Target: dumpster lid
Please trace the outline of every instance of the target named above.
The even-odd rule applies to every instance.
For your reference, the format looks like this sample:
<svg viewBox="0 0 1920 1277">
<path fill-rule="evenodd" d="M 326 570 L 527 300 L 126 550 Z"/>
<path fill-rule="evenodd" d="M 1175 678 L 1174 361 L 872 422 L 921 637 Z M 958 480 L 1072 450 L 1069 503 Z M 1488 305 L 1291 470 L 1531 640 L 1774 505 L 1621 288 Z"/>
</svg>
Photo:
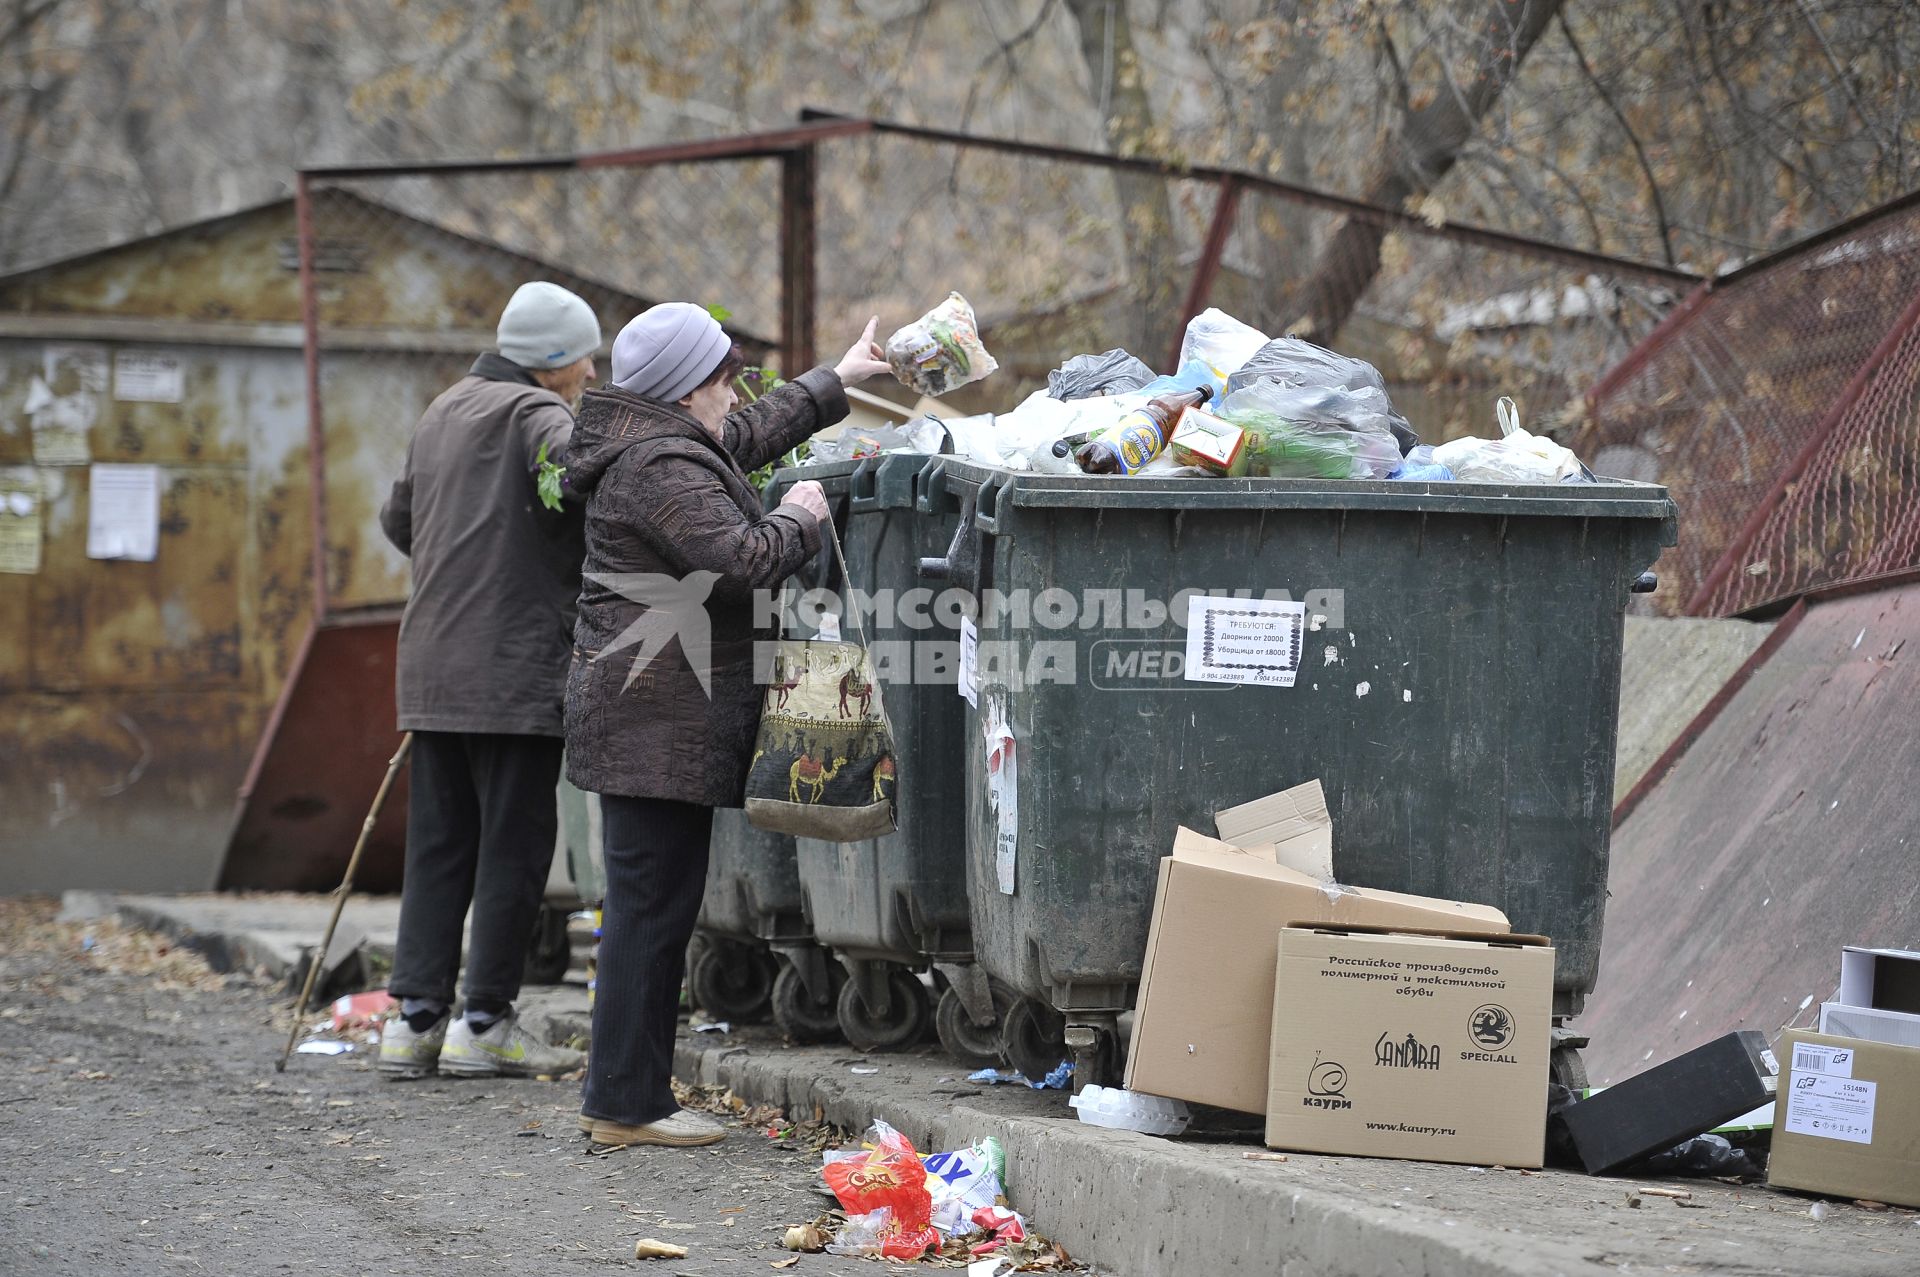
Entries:
<svg viewBox="0 0 1920 1277">
<path fill-rule="evenodd" d="M 1063 475 L 1006 470 L 945 457 L 950 475 L 977 483 L 992 480 L 1015 506 L 1046 508 L 1217 510 L 1244 509 L 1333 509 L 1489 515 L 1672 519 L 1675 505 L 1662 485 L 1614 479 L 1594 484 L 1505 485 L 1480 483 L 1250 478 L 1155 478 Z"/>
</svg>

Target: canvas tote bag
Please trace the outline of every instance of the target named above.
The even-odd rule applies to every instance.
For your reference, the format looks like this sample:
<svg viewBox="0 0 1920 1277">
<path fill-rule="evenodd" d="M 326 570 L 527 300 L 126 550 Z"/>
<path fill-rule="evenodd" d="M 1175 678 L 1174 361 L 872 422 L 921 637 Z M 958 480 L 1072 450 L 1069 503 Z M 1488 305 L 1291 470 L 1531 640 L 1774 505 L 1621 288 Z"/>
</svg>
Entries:
<svg viewBox="0 0 1920 1277">
<path fill-rule="evenodd" d="M 858 607 L 846 608 L 857 641 L 781 639 L 775 656 L 746 785 L 745 809 L 750 822 L 762 830 L 834 842 L 852 842 L 885 835 L 896 830 L 897 777 L 891 732 L 880 687 L 873 672 Z M 837 531 L 830 519 L 824 523 L 843 582 L 847 569 Z"/>
</svg>

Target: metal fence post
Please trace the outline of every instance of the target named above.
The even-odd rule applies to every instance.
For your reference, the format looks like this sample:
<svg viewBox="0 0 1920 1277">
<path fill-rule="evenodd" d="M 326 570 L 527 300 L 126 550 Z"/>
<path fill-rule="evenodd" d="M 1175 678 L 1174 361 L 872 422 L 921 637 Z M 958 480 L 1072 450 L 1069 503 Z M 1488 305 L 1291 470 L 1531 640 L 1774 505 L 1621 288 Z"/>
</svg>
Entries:
<svg viewBox="0 0 1920 1277">
<path fill-rule="evenodd" d="M 780 329 L 781 375 L 790 379 L 812 367 L 815 360 L 814 340 L 817 298 L 816 261 L 816 193 L 817 161 L 815 145 L 805 144 L 781 156 L 781 258 Z"/>
<path fill-rule="evenodd" d="M 309 175 L 303 171 L 296 176 L 295 207 L 299 289 L 307 405 L 312 547 L 313 625 L 322 623 L 329 608 L 329 588 L 326 576 L 327 538 L 324 423 L 320 393 L 318 304 L 315 280 L 315 240 Z"/>
<path fill-rule="evenodd" d="M 1243 185 L 1233 174 L 1219 178 L 1216 204 L 1202 252 L 1197 263 L 1173 343 L 1167 366 L 1177 370 L 1186 324 L 1206 306 L 1231 232 Z"/>
</svg>

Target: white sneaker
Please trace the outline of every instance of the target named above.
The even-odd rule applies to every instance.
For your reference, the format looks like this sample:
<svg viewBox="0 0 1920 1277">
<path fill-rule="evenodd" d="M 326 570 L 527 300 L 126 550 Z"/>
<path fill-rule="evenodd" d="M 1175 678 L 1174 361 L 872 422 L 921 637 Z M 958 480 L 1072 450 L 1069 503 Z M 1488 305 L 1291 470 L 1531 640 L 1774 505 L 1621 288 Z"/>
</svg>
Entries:
<svg viewBox="0 0 1920 1277">
<path fill-rule="evenodd" d="M 623 1146 L 632 1145 L 655 1145 L 673 1147 L 693 1147 L 721 1142 L 726 1136 L 725 1127 L 709 1117 L 683 1108 L 665 1118 L 637 1126 L 603 1120 L 594 1120 L 590 1134 L 594 1144 Z"/>
<path fill-rule="evenodd" d="M 516 1013 L 511 1013 L 495 1021 L 484 1033 L 476 1033 L 464 1016 L 449 1028 L 438 1062 L 441 1072 L 470 1077 L 501 1076 L 521 1077 L 562 1074 L 581 1067 L 585 1059 L 581 1052 L 543 1044 L 521 1026 Z"/>
<path fill-rule="evenodd" d="M 397 1081 L 420 1079 L 434 1075 L 448 1032 L 449 1015 L 442 1015 L 433 1027 L 423 1033 L 416 1033 L 402 1016 L 394 1014 L 381 1024 L 377 1070 L 386 1078 Z"/>
</svg>

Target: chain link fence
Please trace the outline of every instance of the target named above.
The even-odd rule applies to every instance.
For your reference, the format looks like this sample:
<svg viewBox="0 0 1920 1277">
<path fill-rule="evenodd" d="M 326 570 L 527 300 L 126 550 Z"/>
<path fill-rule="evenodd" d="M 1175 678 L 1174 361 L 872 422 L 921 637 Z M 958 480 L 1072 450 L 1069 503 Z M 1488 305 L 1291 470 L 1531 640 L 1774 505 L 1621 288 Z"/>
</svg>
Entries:
<svg viewBox="0 0 1920 1277">
<path fill-rule="evenodd" d="M 311 263 L 311 352 L 316 364 L 326 599 L 339 608 L 391 604 L 406 596 L 406 563 L 381 537 L 376 516 L 421 410 L 489 347 L 501 306 L 522 281 L 545 278 L 577 291 L 596 308 L 608 341 L 632 314 L 662 300 L 687 300 L 718 307 L 753 362 L 771 366 L 846 349 L 870 314 L 882 317 L 882 337 L 956 289 L 969 297 L 1003 372 L 948 397 L 951 412 L 1009 410 L 1069 356 L 1121 346 L 1162 371 L 1172 368 L 1186 316 L 1214 304 L 1273 335 L 1295 332 L 1378 365 L 1397 404 L 1427 440 L 1494 432 L 1493 401 L 1511 394 L 1533 430 L 1555 429 L 1592 371 L 1625 356 L 1682 286 L 1657 270 L 1466 227 L 1440 225 L 1255 178 L 843 120 L 776 134 L 605 156 L 308 174 L 304 238 Z M 916 397 L 888 380 L 867 387 L 911 406 Z"/>
<path fill-rule="evenodd" d="M 1920 564 L 1920 399 L 1920 208 L 1907 201 L 1746 268 L 1697 293 L 1594 390 L 1583 445 L 1598 468 L 1667 484 L 1682 510 L 1681 544 L 1662 559 L 1661 611 L 1718 616 L 1747 612 L 1816 589 L 1908 569 Z"/>
</svg>

